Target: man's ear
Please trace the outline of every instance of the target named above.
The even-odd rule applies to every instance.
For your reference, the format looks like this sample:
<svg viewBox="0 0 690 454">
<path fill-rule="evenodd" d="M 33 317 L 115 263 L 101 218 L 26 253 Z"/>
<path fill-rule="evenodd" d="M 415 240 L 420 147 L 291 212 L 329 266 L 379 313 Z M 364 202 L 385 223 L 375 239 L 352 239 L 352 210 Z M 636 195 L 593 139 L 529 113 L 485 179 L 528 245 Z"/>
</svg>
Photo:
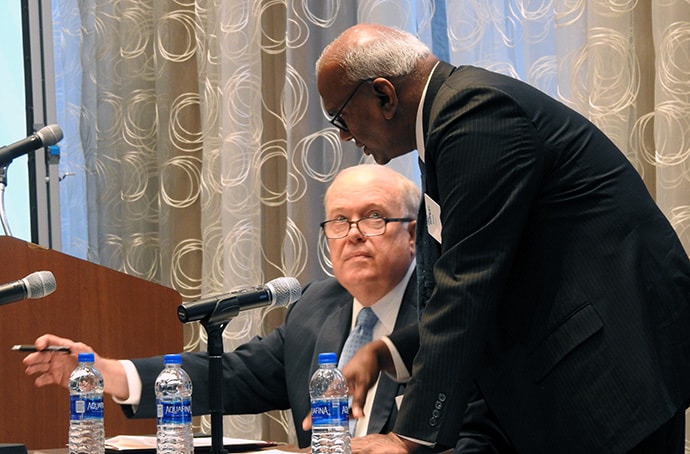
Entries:
<svg viewBox="0 0 690 454">
<path fill-rule="evenodd" d="M 379 89 L 375 86 L 374 88 L 376 95 L 379 99 L 379 102 L 382 107 L 386 105 L 390 100 L 390 97 L 384 92 L 380 89 Z"/>
<path fill-rule="evenodd" d="M 379 100 L 379 105 L 387 114 L 387 116 L 391 116 L 397 108 L 398 102 L 397 92 L 394 85 L 386 78 L 381 77 L 373 80 L 373 86 L 375 93 Z"/>
<path fill-rule="evenodd" d="M 416 226 L 417 220 L 413 220 L 409 222 L 408 227 L 408 231 L 411 237 L 413 245 L 413 248 L 416 238 Z"/>
</svg>

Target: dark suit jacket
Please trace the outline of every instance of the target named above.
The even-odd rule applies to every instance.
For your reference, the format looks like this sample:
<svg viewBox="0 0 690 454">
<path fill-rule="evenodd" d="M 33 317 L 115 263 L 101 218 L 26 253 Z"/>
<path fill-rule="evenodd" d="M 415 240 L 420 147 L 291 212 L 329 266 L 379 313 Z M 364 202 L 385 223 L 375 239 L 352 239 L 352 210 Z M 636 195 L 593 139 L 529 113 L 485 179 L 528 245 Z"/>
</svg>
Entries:
<svg viewBox="0 0 690 454">
<path fill-rule="evenodd" d="M 420 301 L 424 307 L 419 327 L 420 347 L 394 430 L 400 434 L 449 446 L 454 445 L 474 380 L 516 449 L 525 453 L 624 453 L 687 405 L 690 394 L 690 274 L 688 259 L 671 225 L 657 207 L 634 168 L 610 140 L 582 116 L 523 82 L 473 67 L 454 68 L 442 61 L 434 72 L 424 105 L 426 193 L 441 206 L 442 245 L 430 238 L 418 253 L 420 288 L 430 290 Z M 415 348 L 408 348 L 408 359 L 413 357 Z"/>
<path fill-rule="evenodd" d="M 276 409 L 291 409 L 295 423 L 300 447 L 309 446 L 311 434 L 301 429 L 301 420 L 310 413 L 309 383 L 311 375 L 318 367 L 318 353 L 331 351 L 339 353 L 350 331 L 352 310 L 352 296 L 333 279 L 326 279 L 312 283 L 305 288 L 299 301 L 290 307 L 284 323 L 265 337 L 257 337 L 233 351 L 225 353 L 223 358 L 225 414 L 253 414 Z M 402 393 L 403 387 L 386 376 L 381 376 L 368 426 L 368 433 L 386 433 L 391 430 L 397 413 L 394 397 Z M 142 380 L 142 397 L 135 415 L 129 406 L 122 406 L 129 417 L 152 418 L 156 414 L 154 390 L 155 379 L 164 366 L 162 357 L 133 360 Z M 207 353 L 185 353 L 183 357 L 183 368 L 190 374 L 194 386 L 192 403 L 194 415 L 209 414 L 208 391 L 209 390 Z M 416 292 L 416 280 L 413 274 L 405 292 L 396 322 L 396 328 L 412 323 L 417 319 Z"/>
</svg>

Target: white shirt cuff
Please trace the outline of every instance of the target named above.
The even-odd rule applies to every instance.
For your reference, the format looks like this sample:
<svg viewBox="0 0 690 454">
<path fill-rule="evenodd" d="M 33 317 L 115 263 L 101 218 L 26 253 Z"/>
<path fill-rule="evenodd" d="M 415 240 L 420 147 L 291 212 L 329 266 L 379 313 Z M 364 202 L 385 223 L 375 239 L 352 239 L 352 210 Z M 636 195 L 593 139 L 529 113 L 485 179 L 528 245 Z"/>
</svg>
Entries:
<svg viewBox="0 0 690 454">
<path fill-rule="evenodd" d="M 436 443 L 433 443 L 426 441 L 421 440 L 410 437 L 402 436 L 403 435 L 395 434 L 399 437 L 415 443 L 424 446 L 430 447 L 434 447 Z"/>
<path fill-rule="evenodd" d="M 126 360 L 119 360 L 125 370 L 129 393 L 128 399 L 124 400 L 117 399 L 113 395 L 113 399 L 117 404 L 124 405 L 130 405 L 134 407 L 138 406 L 141 400 L 142 382 L 137 370 L 132 361 Z M 135 407 L 133 410 L 136 411 Z"/>
<path fill-rule="evenodd" d="M 395 371 L 395 376 L 391 376 L 391 374 L 387 374 L 392 377 L 391 378 L 400 383 L 405 383 L 410 380 L 411 376 L 402 359 L 397 349 L 390 339 L 386 336 L 379 338 L 385 343 L 388 348 L 392 358 Z"/>
<path fill-rule="evenodd" d="M 410 380 L 411 376 L 402 359 L 397 349 L 390 339 L 386 336 L 379 338 L 385 343 L 389 350 L 394 366 L 396 375 L 390 377 L 400 383 L 404 383 Z M 408 440 L 423 446 L 432 447 L 436 444 L 430 442 L 396 434 L 401 438 Z"/>
</svg>

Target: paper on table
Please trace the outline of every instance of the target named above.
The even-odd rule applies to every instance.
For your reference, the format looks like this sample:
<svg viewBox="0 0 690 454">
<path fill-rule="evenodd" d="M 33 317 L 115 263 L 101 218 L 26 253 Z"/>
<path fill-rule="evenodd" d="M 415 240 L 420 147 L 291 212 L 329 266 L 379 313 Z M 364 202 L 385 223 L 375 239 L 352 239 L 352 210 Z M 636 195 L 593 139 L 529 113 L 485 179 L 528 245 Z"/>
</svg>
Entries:
<svg viewBox="0 0 690 454">
<path fill-rule="evenodd" d="M 267 449 L 262 449 L 260 452 L 260 454 L 284 454 L 289 451 L 283 451 L 279 449 L 271 449 L 265 450 Z M 249 454 L 251 453 L 246 453 Z"/>
<path fill-rule="evenodd" d="M 105 440 L 105 448 L 109 450 L 116 451 L 139 450 L 152 448 L 156 449 L 156 436 L 119 435 Z M 243 445 L 256 445 L 260 447 L 275 446 L 275 443 L 267 442 L 259 440 L 254 440 L 231 438 L 224 438 L 223 441 L 224 446 Z M 212 447 L 212 442 L 211 437 L 194 437 L 194 447 Z"/>
<path fill-rule="evenodd" d="M 120 435 L 105 440 L 105 447 L 108 449 L 120 450 L 133 449 L 156 448 L 156 437 L 148 436 L 136 436 Z"/>
</svg>

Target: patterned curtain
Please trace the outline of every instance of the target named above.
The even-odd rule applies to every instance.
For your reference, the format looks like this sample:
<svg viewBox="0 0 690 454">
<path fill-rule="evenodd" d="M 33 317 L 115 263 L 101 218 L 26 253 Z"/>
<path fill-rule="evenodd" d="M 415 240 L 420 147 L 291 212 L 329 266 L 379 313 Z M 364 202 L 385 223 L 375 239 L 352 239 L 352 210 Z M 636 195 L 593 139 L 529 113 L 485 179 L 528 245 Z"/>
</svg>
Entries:
<svg viewBox="0 0 690 454">
<path fill-rule="evenodd" d="M 347 27 L 358 22 L 376 22 L 416 32 L 439 56 L 456 64 L 472 64 L 519 77 L 565 102 L 599 125 L 629 157 L 690 251 L 689 215 L 690 93 L 690 3 L 686 0 L 351 0 L 62 0 L 53 2 L 59 123 L 66 134 L 61 146 L 61 191 L 63 249 L 68 253 L 177 289 L 186 300 L 262 283 L 279 276 L 294 276 L 304 283 L 330 274 L 328 252 L 317 227 L 323 216 L 322 198 L 325 188 L 339 170 L 364 160 L 353 144 L 341 144 L 337 131 L 324 121 L 315 84 L 314 63 L 322 48 Z M 224 427 L 227 436 L 294 441 L 288 414 L 274 411 L 267 415 L 226 417 Z M 283 310 L 242 312 L 224 331 L 225 351 L 269 330 L 282 319 Z M 185 324 L 186 350 L 205 349 L 204 328 Z M 390 164 L 412 178 L 417 178 L 416 158 L 411 154 Z M 208 419 L 200 420 L 201 430 L 210 431 Z M 83 339 L 97 348 L 96 339 Z"/>
</svg>

